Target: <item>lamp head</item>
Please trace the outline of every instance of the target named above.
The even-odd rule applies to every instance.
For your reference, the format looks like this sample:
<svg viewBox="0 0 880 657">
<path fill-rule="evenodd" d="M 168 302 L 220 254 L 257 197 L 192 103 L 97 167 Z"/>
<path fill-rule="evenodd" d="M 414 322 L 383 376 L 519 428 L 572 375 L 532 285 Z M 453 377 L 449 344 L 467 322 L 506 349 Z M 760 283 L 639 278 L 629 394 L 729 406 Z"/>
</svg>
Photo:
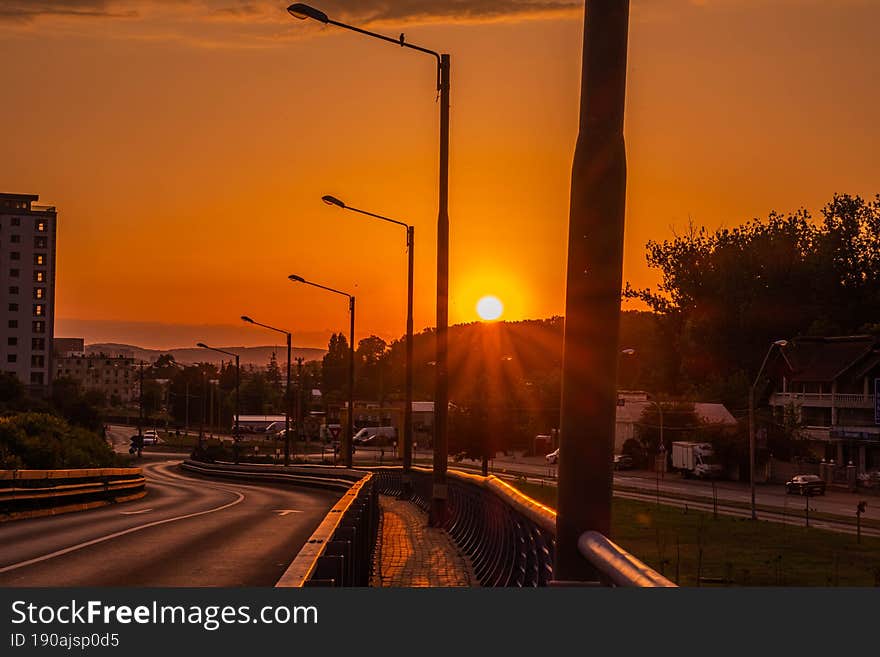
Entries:
<svg viewBox="0 0 880 657">
<path fill-rule="evenodd" d="M 788 340 L 782 339 L 781 339 L 774 342 L 774 345 L 780 347 L 785 347 L 789 344 Z"/>
<path fill-rule="evenodd" d="M 199 342 L 198 344 L 197 342 L 197 347 L 205 348 L 208 349 L 209 347 L 205 344 L 201 342 Z"/>
<path fill-rule="evenodd" d="M 293 275 L 288 276 L 289 279 L 294 282 L 305 283 L 305 279 L 300 276 L 291 274 Z"/>
<path fill-rule="evenodd" d="M 303 20 L 310 18 L 325 24 L 329 22 L 328 16 L 323 12 L 303 3 L 296 3 L 289 6 L 287 10 L 292 16 L 298 19 Z"/>
<path fill-rule="evenodd" d="M 254 323 L 254 320 L 251 318 L 247 316 L 241 316 L 241 319 L 245 322 L 250 323 Z"/>
<path fill-rule="evenodd" d="M 632 348 L 622 349 L 621 354 L 624 355 L 631 356 L 636 354 L 636 350 Z"/>
<path fill-rule="evenodd" d="M 326 204 L 330 205 L 334 205 L 343 209 L 346 207 L 344 202 L 339 199 L 334 197 L 330 195 L 326 195 L 322 197 L 322 201 Z"/>
</svg>

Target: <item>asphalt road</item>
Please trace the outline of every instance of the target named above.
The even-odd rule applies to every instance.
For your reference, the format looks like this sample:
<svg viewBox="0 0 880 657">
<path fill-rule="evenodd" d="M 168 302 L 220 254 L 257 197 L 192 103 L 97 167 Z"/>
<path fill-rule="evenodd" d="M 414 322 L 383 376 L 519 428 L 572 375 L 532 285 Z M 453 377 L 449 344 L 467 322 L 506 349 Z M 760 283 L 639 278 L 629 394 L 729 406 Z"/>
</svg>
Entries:
<svg viewBox="0 0 880 657">
<path fill-rule="evenodd" d="M 338 493 L 316 489 L 248 484 L 205 478 L 180 470 L 177 460 L 159 460 L 142 463 L 149 493 L 140 500 L 76 513 L 0 523 L 0 586 L 150 586 L 167 587 L 190 586 L 273 586 L 339 497 Z"/>
</svg>

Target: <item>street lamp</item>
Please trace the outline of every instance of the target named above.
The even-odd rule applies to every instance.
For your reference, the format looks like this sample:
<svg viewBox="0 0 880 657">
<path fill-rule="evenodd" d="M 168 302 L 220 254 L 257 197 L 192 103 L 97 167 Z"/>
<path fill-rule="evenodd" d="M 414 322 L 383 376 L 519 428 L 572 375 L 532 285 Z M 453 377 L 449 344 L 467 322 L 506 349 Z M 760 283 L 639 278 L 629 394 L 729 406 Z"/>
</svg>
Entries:
<svg viewBox="0 0 880 657">
<path fill-rule="evenodd" d="M 448 175 L 449 169 L 449 127 L 451 62 L 449 54 L 443 54 L 405 42 L 404 34 L 394 38 L 372 32 L 330 19 L 325 13 L 301 2 L 288 6 L 288 12 L 294 17 L 300 19 L 312 19 L 324 24 L 333 25 L 430 55 L 437 60 L 437 88 L 440 98 L 439 201 L 437 232 L 437 282 L 436 377 L 434 401 L 435 419 L 434 456 L 433 463 L 434 481 L 429 522 L 432 526 L 442 526 L 446 518 L 446 479 L 448 444 L 447 439 L 448 391 L 448 285 L 449 259 Z"/>
<path fill-rule="evenodd" d="M 348 389 L 348 405 L 347 428 L 342 445 L 344 466 L 348 468 L 352 467 L 353 435 L 353 417 L 354 409 L 353 405 L 354 389 L 354 365 L 355 347 L 354 343 L 355 309 L 355 296 L 339 290 L 308 281 L 297 275 L 289 275 L 289 279 L 294 282 L 305 284 L 347 297 L 349 301 L 350 323 L 350 343 Z"/>
<path fill-rule="evenodd" d="M 238 354 L 209 346 L 200 342 L 195 346 L 235 357 L 236 368 L 235 373 L 235 420 L 233 440 L 233 446 L 234 458 L 236 465 L 239 462 L 238 443 L 240 439 L 240 427 L 239 423 L 240 415 L 240 358 Z"/>
<path fill-rule="evenodd" d="M 280 329 L 264 324 L 257 322 L 248 316 L 241 316 L 241 319 L 245 322 L 271 330 L 286 335 L 287 351 L 286 388 L 287 402 L 285 405 L 285 417 L 284 466 L 290 465 L 290 426 L 291 404 L 291 348 L 292 336 L 291 332 Z"/>
<path fill-rule="evenodd" d="M 408 281 L 407 300 L 405 386 L 405 402 L 403 448 L 403 473 L 410 473 L 412 461 L 412 414 L 413 392 L 413 284 L 414 278 L 414 227 L 403 222 L 346 205 L 344 202 L 332 196 L 326 195 L 321 198 L 327 204 L 402 226 L 406 229 L 406 241 L 408 253 Z"/>
<path fill-rule="evenodd" d="M 755 457 L 756 447 L 755 424 L 755 403 L 756 389 L 760 382 L 763 374 L 764 369 L 772 352 L 775 347 L 783 348 L 788 345 L 788 340 L 781 339 L 773 342 L 770 346 L 767 352 L 754 382 L 750 388 L 749 393 L 749 462 L 751 510 L 751 520 L 757 520 L 755 494 Z"/>
</svg>

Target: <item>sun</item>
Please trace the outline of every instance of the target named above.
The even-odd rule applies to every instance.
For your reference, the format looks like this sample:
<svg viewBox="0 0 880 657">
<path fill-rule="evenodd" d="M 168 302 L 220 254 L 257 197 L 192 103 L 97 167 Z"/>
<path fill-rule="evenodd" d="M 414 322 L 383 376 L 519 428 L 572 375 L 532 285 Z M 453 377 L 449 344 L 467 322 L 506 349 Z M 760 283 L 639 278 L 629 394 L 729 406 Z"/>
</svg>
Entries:
<svg viewBox="0 0 880 657">
<path fill-rule="evenodd" d="M 486 321 L 492 321 L 497 319 L 503 314 L 503 304 L 496 296 L 484 296 L 477 302 L 476 309 L 480 318 Z"/>
</svg>

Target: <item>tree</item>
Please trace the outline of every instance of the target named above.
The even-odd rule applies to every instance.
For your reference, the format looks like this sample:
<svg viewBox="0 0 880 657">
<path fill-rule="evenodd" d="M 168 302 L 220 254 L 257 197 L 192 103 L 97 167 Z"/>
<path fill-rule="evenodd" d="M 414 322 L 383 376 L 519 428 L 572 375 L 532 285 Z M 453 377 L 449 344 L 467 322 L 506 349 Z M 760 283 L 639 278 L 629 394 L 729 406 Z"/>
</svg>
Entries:
<svg viewBox="0 0 880 657">
<path fill-rule="evenodd" d="M 747 382 L 753 380 L 768 345 L 775 339 L 800 335 L 853 333 L 877 321 L 880 293 L 880 195 L 868 203 L 858 196 L 836 195 L 822 210 L 823 221 L 816 223 L 805 209 L 786 215 L 771 212 L 766 220 L 755 219 L 733 229 L 723 228 L 713 232 L 691 226 L 688 232 L 666 241 L 647 243 L 648 266 L 661 271 L 661 283 L 654 289 L 637 290 L 628 285 L 623 295 L 646 302 L 658 316 L 658 331 L 667 347 L 661 351 L 677 361 L 668 365 L 662 387 L 668 391 L 700 394 L 721 392 L 718 378 L 736 376 L 738 390 L 724 389 L 725 402 L 743 408 L 748 390 Z"/>
<path fill-rule="evenodd" d="M 270 357 L 269 364 L 268 362 L 266 376 L 268 381 L 276 386 L 281 384 L 282 376 L 275 352 L 273 351 Z"/>
<path fill-rule="evenodd" d="M 344 395 L 348 384 L 349 345 L 343 333 L 334 333 L 329 340 L 328 349 L 322 360 L 322 392 L 328 396 L 340 398 Z"/>
<path fill-rule="evenodd" d="M 16 375 L 4 372 L 0 372 L 0 411 L 15 410 L 21 408 L 25 401 L 26 397 L 26 393 L 25 388 Z"/>
<path fill-rule="evenodd" d="M 119 459 L 104 439 L 96 432 L 72 425 L 63 419 L 49 414 L 39 413 L 21 413 L 0 419 L 0 469 L 28 468 L 33 469 L 50 469 L 100 467 L 110 467 L 118 464 Z"/>
<path fill-rule="evenodd" d="M 362 398 L 383 400 L 387 389 L 390 388 L 390 363 L 387 344 L 382 338 L 372 335 L 359 341 L 355 356 L 355 370 L 356 392 Z"/>
</svg>

